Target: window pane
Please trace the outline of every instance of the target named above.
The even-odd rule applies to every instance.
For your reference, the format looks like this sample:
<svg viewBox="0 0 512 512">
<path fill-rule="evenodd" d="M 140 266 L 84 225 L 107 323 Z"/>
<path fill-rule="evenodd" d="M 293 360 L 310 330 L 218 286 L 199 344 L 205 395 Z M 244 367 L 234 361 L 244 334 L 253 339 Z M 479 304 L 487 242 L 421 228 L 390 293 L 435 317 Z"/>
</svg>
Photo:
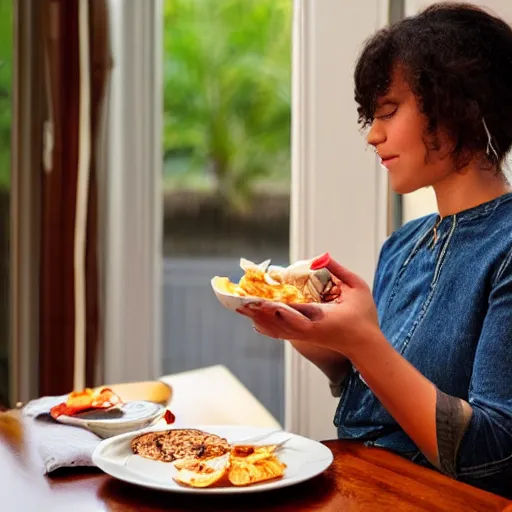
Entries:
<svg viewBox="0 0 512 512">
<path fill-rule="evenodd" d="M 8 358 L 9 346 L 9 292 L 10 260 L 9 240 L 10 226 L 10 155 L 11 133 L 11 100 L 12 50 L 12 0 L 0 0 L 0 404 L 8 404 L 8 390 L 9 374 Z"/>
<path fill-rule="evenodd" d="M 288 264 L 289 252 L 290 112 L 292 0 L 166 0 L 164 4 L 164 257 L 164 287 L 163 366 L 166 374 L 217 364 L 224 364 L 251 390 L 279 421 L 283 421 L 284 397 L 284 343 L 265 338 L 254 332 L 247 320 L 222 308 L 211 291 L 210 280 L 215 275 L 229 276 L 232 280 L 240 279 L 239 258 L 244 257 L 258 262 L 270 258 L 276 264 Z"/>
</svg>

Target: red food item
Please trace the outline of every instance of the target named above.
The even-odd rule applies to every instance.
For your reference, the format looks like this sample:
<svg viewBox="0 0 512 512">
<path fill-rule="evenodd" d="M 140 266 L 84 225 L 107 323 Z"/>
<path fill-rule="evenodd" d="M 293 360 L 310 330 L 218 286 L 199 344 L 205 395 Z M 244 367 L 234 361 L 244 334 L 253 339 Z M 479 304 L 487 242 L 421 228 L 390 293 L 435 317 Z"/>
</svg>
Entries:
<svg viewBox="0 0 512 512">
<path fill-rule="evenodd" d="M 174 423 L 176 419 L 174 414 L 168 409 L 167 409 L 164 414 L 164 419 L 168 425 Z"/>
<path fill-rule="evenodd" d="M 93 409 L 107 409 L 122 403 L 121 398 L 108 388 L 101 388 L 97 391 L 90 388 L 83 389 L 85 390 L 70 393 L 66 401 L 53 407 L 50 412 L 52 418 L 57 418 L 62 415 L 72 416 L 81 412 Z"/>
<path fill-rule="evenodd" d="M 331 258 L 330 254 L 327 252 L 315 259 L 311 264 L 310 269 L 313 270 L 317 270 L 325 268 L 330 264 Z"/>
</svg>

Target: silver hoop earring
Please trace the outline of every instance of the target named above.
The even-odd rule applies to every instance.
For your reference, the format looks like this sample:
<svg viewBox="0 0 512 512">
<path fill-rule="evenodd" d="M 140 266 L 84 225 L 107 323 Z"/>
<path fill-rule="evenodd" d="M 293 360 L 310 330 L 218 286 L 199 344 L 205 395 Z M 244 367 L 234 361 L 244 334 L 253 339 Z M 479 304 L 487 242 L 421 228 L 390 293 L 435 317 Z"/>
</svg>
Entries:
<svg viewBox="0 0 512 512">
<path fill-rule="evenodd" d="M 487 126 L 486 122 L 484 118 L 482 118 L 482 122 L 488 139 L 486 151 L 488 157 L 490 157 L 491 150 L 496 160 L 496 163 L 499 159 L 498 155 L 493 145 L 492 140 L 492 136 Z"/>
</svg>

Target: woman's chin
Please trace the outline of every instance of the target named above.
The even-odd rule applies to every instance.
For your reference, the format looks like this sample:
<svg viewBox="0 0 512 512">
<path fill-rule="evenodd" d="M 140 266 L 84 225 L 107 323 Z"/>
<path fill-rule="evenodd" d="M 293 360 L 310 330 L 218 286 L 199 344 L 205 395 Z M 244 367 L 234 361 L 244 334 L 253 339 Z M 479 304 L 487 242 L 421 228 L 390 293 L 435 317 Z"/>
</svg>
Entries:
<svg viewBox="0 0 512 512">
<path fill-rule="evenodd" d="M 418 190 L 422 187 L 415 183 L 408 182 L 406 181 L 390 180 L 390 185 L 392 190 L 397 194 L 401 195 L 408 194 L 414 192 Z"/>
</svg>

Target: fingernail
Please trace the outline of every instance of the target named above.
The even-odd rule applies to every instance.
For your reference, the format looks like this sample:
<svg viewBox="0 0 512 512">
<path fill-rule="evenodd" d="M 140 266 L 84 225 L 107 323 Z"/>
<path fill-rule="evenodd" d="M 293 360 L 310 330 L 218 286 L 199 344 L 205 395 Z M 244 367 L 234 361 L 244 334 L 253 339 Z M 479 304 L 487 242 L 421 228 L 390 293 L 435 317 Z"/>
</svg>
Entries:
<svg viewBox="0 0 512 512">
<path fill-rule="evenodd" d="M 326 267 L 329 263 L 331 259 L 329 252 L 326 252 L 312 261 L 310 268 L 312 270 L 318 270 Z"/>
</svg>

